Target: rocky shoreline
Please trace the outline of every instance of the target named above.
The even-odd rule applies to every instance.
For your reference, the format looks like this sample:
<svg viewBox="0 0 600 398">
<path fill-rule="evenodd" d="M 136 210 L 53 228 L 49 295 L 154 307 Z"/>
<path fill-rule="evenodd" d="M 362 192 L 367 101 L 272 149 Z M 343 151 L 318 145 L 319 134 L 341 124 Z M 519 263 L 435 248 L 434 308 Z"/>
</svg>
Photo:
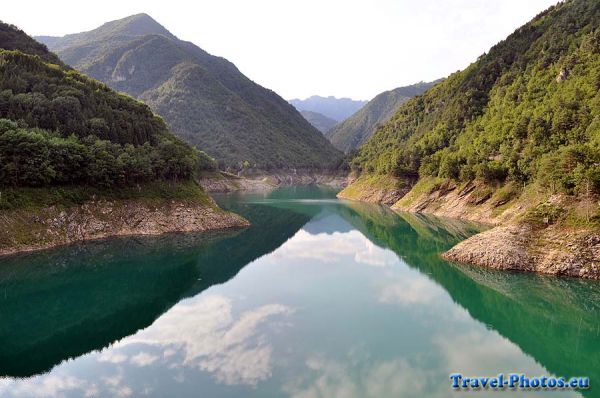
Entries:
<svg viewBox="0 0 600 398">
<path fill-rule="evenodd" d="M 326 174 L 306 171 L 302 172 L 291 172 L 283 171 L 265 174 L 259 173 L 251 173 L 247 175 L 236 175 L 225 173 L 215 173 L 209 174 L 199 179 L 198 182 L 206 192 L 215 193 L 220 193 L 238 191 L 270 191 L 280 186 L 291 185 L 307 185 L 314 184 L 330 186 L 337 189 L 341 189 L 349 184 L 348 176 L 335 174 Z"/>
<path fill-rule="evenodd" d="M 64 208 L 52 206 L 35 210 L 17 210 L 0 213 L 0 255 L 4 255 L 37 250 L 89 240 L 128 235 L 155 235 L 178 232 L 196 232 L 249 226 L 249 222 L 239 215 L 221 210 L 214 203 L 206 204 L 191 200 L 163 200 L 155 199 L 151 201 L 127 200 L 105 200 L 89 201 L 81 205 Z"/>
<path fill-rule="evenodd" d="M 590 279 L 600 279 L 600 231 L 584 227 L 574 228 L 561 223 L 549 225 L 536 226 L 523 220 L 522 215 L 531 208 L 535 207 L 536 203 L 517 197 L 506 199 L 487 191 L 485 187 L 474 183 L 470 183 L 460 187 L 447 180 L 431 189 L 415 186 L 408 190 L 365 184 L 358 190 L 347 189 L 338 194 L 340 198 L 388 204 L 393 210 L 401 212 L 422 213 L 473 221 L 493 226 L 494 227 L 464 240 L 442 255 L 448 261 L 471 264 L 501 270 L 532 272 Z"/>
<path fill-rule="evenodd" d="M 600 234 L 584 229 L 570 229 L 553 226 L 540 230 L 526 224 L 510 224 L 497 227 L 473 236 L 458 244 L 442 255 L 446 260 L 462 263 L 468 263 L 495 269 L 517 271 L 535 272 L 562 276 L 577 277 L 591 279 L 600 279 Z"/>
</svg>

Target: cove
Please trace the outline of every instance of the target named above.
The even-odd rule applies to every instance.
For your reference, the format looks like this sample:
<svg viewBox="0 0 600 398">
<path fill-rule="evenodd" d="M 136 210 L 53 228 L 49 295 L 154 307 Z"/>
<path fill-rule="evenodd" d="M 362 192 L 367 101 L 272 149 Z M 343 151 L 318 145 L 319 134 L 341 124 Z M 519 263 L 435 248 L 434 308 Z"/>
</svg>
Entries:
<svg viewBox="0 0 600 398">
<path fill-rule="evenodd" d="M 438 255 L 479 230 L 481 226 L 456 220 L 393 212 L 383 206 L 337 200 L 332 189 L 314 186 L 284 187 L 269 193 L 239 193 L 216 196 L 219 206 L 237 212 L 253 222 L 248 229 L 218 233 L 117 238 L 1 258 L 0 268 L 0 397 L 64 396 L 317 397 L 443 397 L 466 394 L 452 391 L 449 375 L 455 373 L 494 378 L 499 373 L 525 373 L 531 376 L 589 376 L 592 388 L 584 392 L 479 391 L 472 396 L 599 396 L 593 384 L 600 380 L 600 285 L 596 282 L 528 274 L 508 273 L 446 262 Z"/>
</svg>

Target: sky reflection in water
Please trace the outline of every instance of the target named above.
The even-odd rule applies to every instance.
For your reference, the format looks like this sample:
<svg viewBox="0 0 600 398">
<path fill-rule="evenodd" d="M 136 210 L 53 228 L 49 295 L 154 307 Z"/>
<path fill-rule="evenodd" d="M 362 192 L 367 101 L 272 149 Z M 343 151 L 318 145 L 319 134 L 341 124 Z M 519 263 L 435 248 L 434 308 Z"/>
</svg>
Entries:
<svg viewBox="0 0 600 398">
<path fill-rule="evenodd" d="M 1 365 L 5 377 L 0 380 L 0 396 L 34 397 L 59 396 L 193 396 L 388 397 L 446 397 L 452 394 L 448 374 L 492 376 L 502 372 L 520 372 L 532 375 L 589 375 L 594 383 L 598 362 L 598 284 L 498 272 L 448 264 L 437 254 L 478 230 L 476 226 L 456 221 L 394 214 L 380 206 L 338 202 L 330 191 L 314 188 L 291 188 L 264 195 L 231 195 L 219 198 L 223 205 L 245 214 L 255 225 L 247 230 L 221 235 L 182 236 L 142 242 L 132 251 L 125 238 L 98 243 L 98 250 L 69 248 L 13 258 L 0 269 L 5 296 L 0 312 L 9 322 L 0 328 L 0 337 L 9 342 L 0 354 L 3 361 L 39 351 L 41 355 L 18 366 Z M 19 341 L 15 335 L 22 310 L 19 303 L 34 296 L 46 304 L 48 295 L 52 298 L 42 313 L 28 309 L 25 328 L 41 328 L 44 332 Z M 85 282 L 91 269 L 100 276 L 89 285 L 124 279 L 124 287 L 89 292 L 91 288 L 70 297 L 68 290 Z M 96 327 L 104 338 L 89 349 L 82 343 L 80 352 L 74 351 L 72 341 L 86 341 Z M 466 393 L 477 397 L 536 396 L 536 392 L 482 392 Z M 61 297 L 81 300 L 82 308 L 62 303 Z M 63 316 L 62 329 L 48 325 Z M 125 290 L 136 290 L 136 281 L 141 281 L 139 296 Z M 122 329 L 101 327 L 107 323 L 121 325 Z M 560 392 L 549 396 L 577 396 Z M 67 264 L 57 264 L 67 255 Z M 148 313 L 144 319 L 131 316 Z M 57 350 L 46 349 L 50 342 Z"/>
</svg>

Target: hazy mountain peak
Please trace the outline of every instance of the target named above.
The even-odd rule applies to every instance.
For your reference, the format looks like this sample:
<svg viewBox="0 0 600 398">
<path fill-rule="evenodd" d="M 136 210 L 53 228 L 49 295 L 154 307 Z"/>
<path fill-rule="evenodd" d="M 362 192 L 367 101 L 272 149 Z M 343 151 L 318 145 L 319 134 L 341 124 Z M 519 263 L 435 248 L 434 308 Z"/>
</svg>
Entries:
<svg viewBox="0 0 600 398">
<path fill-rule="evenodd" d="M 314 95 L 303 100 L 295 98 L 289 101 L 294 107 L 300 111 L 307 111 L 316 112 L 336 121 L 340 121 L 345 119 L 357 111 L 365 105 L 368 101 L 355 100 L 348 98 L 337 98 L 333 96 L 325 97 L 317 95 Z"/>
</svg>

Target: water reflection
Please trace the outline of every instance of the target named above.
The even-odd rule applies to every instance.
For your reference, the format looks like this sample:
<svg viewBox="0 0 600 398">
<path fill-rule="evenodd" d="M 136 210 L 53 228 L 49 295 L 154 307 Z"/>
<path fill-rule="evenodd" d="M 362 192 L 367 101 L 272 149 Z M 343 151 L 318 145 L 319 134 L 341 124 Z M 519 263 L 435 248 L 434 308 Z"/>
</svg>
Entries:
<svg viewBox="0 0 600 398">
<path fill-rule="evenodd" d="M 254 223 L 251 228 L 231 234 L 171 236 L 159 239 L 114 240 L 12 259 L 0 267 L 1 288 L 7 291 L 1 309 L 0 337 L 9 344 L 0 349 L 1 368 L 5 374 L 25 376 L 40 373 L 59 363 L 49 373 L 25 379 L 0 378 L 0 396 L 182 396 L 301 397 L 445 397 L 452 395 L 447 374 L 458 371 L 477 376 L 517 371 L 529 374 L 589 375 L 593 383 L 598 377 L 600 347 L 598 341 L 599 289 L 594 282 L 511 274 L 443 262 L 438 254 L 482 227 L 452 220 L 393 213 L 384 207 L 336 201 L 328 189 L 290 188 L 267 194 L 219 196 L 220 204 L 243 214 Z M 530 396 L 535 392 L 479 392 L 477 396 Z M 563 392 L 549 396 L 577 396 Z"/>
</svg>

